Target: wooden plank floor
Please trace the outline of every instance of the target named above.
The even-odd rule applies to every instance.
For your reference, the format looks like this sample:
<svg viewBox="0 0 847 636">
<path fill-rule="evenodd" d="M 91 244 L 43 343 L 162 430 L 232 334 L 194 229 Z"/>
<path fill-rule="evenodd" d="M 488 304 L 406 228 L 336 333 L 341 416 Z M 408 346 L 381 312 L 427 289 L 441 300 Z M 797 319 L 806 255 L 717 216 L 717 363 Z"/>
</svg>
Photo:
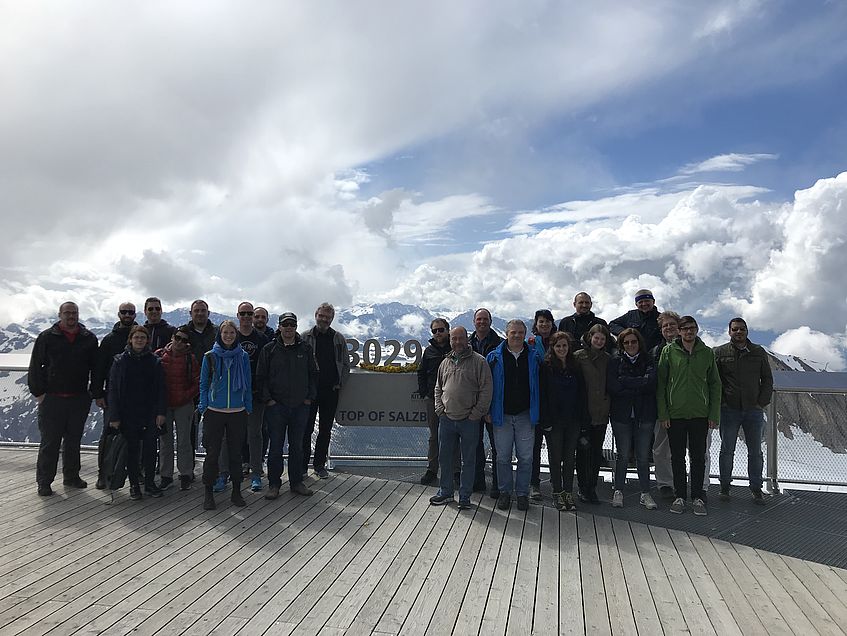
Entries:
<svg viewBox="0 0 847 636">
<path fill-rule="evenodd" d="M 129 500 L 125 489 L 107 506 L 108 494 L 94 489 L 66 490 L 58 479 L 53 497 L 43 499 L 34 493 L 35 452 L 0 448 L 0 634 L 362 634 L 665 634 L 844 634 L 847 623 L 847 571 L 662 527 L 663 512 L 657 511 L 656 524 L 648 526 L 591 514 L 560 513 L 550 507 L 532 506 L 527 513 L 496 511 L 490 498 L 475 496 L 473 510 L 428 506 L 433 488 L 339 473 L 324 481 L 309 480 L 316 493 L 312 498 L 292 497 L 287 491 L 275 502 L 246 491 L 247 508 L 232 508 L 225 493 L 218 496 L 219 510 L 203 512 L 199 484 L 186 493 L 171 488 L 163 499 Z M 83 456 L 83 477 L 93 484 L 94 455 Z"/>
</svg>

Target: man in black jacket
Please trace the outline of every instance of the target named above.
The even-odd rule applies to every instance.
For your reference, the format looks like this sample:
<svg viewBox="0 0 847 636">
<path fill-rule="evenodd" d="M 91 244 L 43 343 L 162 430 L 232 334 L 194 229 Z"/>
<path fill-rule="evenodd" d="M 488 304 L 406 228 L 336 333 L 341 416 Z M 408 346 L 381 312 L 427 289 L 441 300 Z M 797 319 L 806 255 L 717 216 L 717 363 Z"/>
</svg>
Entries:
<svg viewBox="0 0 847 636">
<path fill-rule="evenodd" d="M 655 300 L 651 291 L 646 289 L 636 291 L 635 300 L 636 308 L 613 320 L 609 324 L 609 328 L 612 334 L 617 335 L 627 328 L 634 328 L 641 334 L 645 342 L 645 350 L 651 350 L 662 342 L 663 338 L 657 320 L 660 312 L 655 306 Z"/>
<path fill-rule="evenodd" d="M 283 448 L 287 432 L 288 438 L 289 460 L 288 473 L 291 492 L 306 496 L 311 496 L 314 492 L 303 483 L 303 438 L 310 406 L 317 396 L 319 372 L 312 348 L 297 334 L 297 316 L 287 311 L 279 317 L 279 336 L 261 350 L 255 380 L 260 387 L 262 400 L 265 404 L 270 442 L 268 457 L 268 491 L 264 498 L 272 500 L 279 496 L 283 463 Z"/>
<path fill-rule="evenodd" d="M 429 430 L 428 451 L 428 466 L 426 472 L 419 482 L 424 485 L 434 484 L 437 478 L 439 466 L 439 419 L 435 412 L 434 395 L 438 368 L 445 356 L 449 354 L 451 350 L 448 321 L 443 318 L 436 318 L 431 321 L 430 329 L 433 336 L 424 351 L 418 371 L 418 394 L 426 400 L 427 417 Z"/>
<path fill-rule="evenodd" d="M 155 352 L 169 344 L 176 329 L 161 317 L 163 310 L 161 300 L 156 297 L 150 297 L 145 300 L 144 307 L 144 313 L 146 318 L 145 327 L 149 334 L 151 350 Z"/>
<path fill-rule="evenodd" d="M 109 426 L 108 397 L 109 376 L 115 356 L 123 352 L 127 346 L 130 329 L 136 324 L 136 309 L 134 304 L 129 302 L 119 304 L 118 316 L 119 320 L 115 323 L 111 332 L 102 338 L 97 356 L 97 366 L 92 385 L 92 394 L 98 407 L 102 408 L 103 418 L 103 426 L 98 444 L 98 476 L 95 488 L 103 490 L 106 486 L 103 465 L 105 449 L 105 440 Z"/>
<path fill-rule="evenodd" d="M 573 302 L 575 313 L 562 319 L 559 324 L 558 330 L 569 333 L 575 341 L 577 350 L 583 348 L 587 348 L 583 340 L 583 336 L 590 328 L 596 324 L 600 324 L 604 326 L 608 326 L 605 320 L 596 316 L 591 309 L 593 304 L 590 295 L 586 292 L 582 291 L 575 295 Z M 608 337 L 606 350 L 611 353 L 614 349 L 614 339 Z"/>
<path fill-rule="evenodd" d="M 80 323 L 78 307 L 74 302 L 64 302 L 58 310 L 59 321 L 37 337 L 31 356 L 28 374 L 28 386 L 38 405 L 38 423 L 41 436 L 38 455 L 36 476 L 39 496 L 53 495 L 51 486 L 56 474 L 60 449 L 63 448 L 63 482 L 66 487 L 87 488 L 87 483 L 80 478 L 80 443 L 91 402 L 91 384 L 97 361 L 97 338 Z"/>
<path fill-rule="evenodd" d="M 208 305 L 203 299 L 199 299 L 192 302 L 190 309 L 190 320 L 186 325 L 189 329 L 189 334 L 191 350 L 197 360 L 198 364 L 202 364 L 203 357 L 205 353 L 211 350 L 216 338 L 216 326 L 209 319 L 209 310 Z"/>
</svg>

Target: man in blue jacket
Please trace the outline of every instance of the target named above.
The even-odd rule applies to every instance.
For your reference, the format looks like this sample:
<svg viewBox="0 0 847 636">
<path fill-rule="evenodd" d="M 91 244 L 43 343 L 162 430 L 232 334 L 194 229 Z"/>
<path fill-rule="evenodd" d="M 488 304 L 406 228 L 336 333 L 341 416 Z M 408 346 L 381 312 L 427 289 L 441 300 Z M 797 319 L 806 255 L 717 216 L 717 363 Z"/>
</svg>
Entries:
<svg viewBox="0 0 847 636">
<path fill-rule="evenodd" d="M 499 493 L 497 507 L 506 511 L 511 505 L 511 494 L 514 486 L 519 511 L 528 509 L 534 430 L 539 420 L 540 408 L 538 371 L 540 362 L 536 349 L 527 345 L 525 338 L 527 329 L 523 321 L 514 319 L 507 324 L 505 341 L 488 354 L 487 359 L 492 372 L 493 386 L 493 395 L 487 420 L 493 425 L 498 464 L 497 469 Z M 511 464 L 513 448 L 517 459 L 517 472 L 514 480 Z"/>
</svg>

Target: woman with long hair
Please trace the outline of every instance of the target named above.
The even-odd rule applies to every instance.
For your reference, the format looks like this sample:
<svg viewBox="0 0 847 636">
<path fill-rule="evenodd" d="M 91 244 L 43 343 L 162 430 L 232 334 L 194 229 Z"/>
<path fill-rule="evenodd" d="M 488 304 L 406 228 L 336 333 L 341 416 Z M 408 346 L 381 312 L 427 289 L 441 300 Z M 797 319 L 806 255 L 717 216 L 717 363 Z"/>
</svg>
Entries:
<svg viewBox="0 0 847 636">
<path fill-rule="evenodd" d="M 572 510 L 576 508 L 572 493 L 574 477 L 575 454 L 584 412 L 584 387 L 574 356 L 575 343 L 570 335 L 564 332 L 557 332 L 551 336 L 548 349 L 540 369 L 540 392 L 541 404 L 540 427 L 547 441 L 549 463 L 554 505 L 560 510 Z"/>
<path fill-rule="evenodd" d="M 585 348 L 574 354 L 584 382 L 587 414 L 584 419 L 577 454 L 580 489 L 579 500 L 584 503 L 599 504 L 599 499 L 596 493 L 596 487 L 603 456 L 602 452 L 608 423 L 610 402 L 606 386 L 607 365 L 610 357 L 606 350 L 606 343 L 610 336 L 607 327 L 597 323 L 583 335 Z"/>
<path fill-rule="evenodd" d="M 213 511 L 216 507 L 213 492 L 213 486 L 218 476 L 220 451 L 225 436 L 229 455 L 229 473 L 232 485 L 231 503 L 241 507 L 246 505 L 241 493 L 242 470 L 241 448 L 247 425 L 247 416 L 252 410 L 252 382 L 249 356 L 237 342 L 237 327 L 233 321 L 227 319 L 221 323 L 213 348 L 204 355 L 200 376 L 200 396 L 198 409 L 203 415 L 204 430 L 203 441 L 206 453 L 203 469 L 203 483 L 205 488 L 204 509 Z"/>
<path fill-rule="evenodd" d="M 531 334 L 527 340 L 528 344 L 536 350 L 539 360 L 543 360 L 551 345 L 551 338 L 557 330 L 552 312 L 548 309 L 539 309 L 535 313 Z M 540 427 L 536 425 L 532 461 L 532 469 L 530 483 L 530 500 L 540 501 L 542 497 L 540 489 L 540 473 L 541 451 L 544 434 Z"/>
<path fill-rule="evenodd" d="M 644 339 L 635 328 L 626 328 L 617 337 L 618 352 L 609 361 L 607 372 L 607 386 L 610 397 L 610 419 L 617 449 L 615 468 L 614 490 L 612 506 L 623 507 L 623 489 L 625 482 L 630 451 L 634 445 L 637 471 L 640 488 L 640 504 L 651 510 L 657 507 L 650 493 L 649 457 L 652 444 L 654 424 L 657 418 L 656 388 L 657 384 L 656 368 L 653 358 L 645 349 Z"/>
<path fill-rule="evenodd" d="M 135 500 L 141 499 L 139 462 L 143 468 L 146 495 L 159 498 L 163 494 L 154 481 L 158 434 L 165 421 L 166 405 L 166 393 L 163 369 L 159 360 L 152 352 L 149 345 L 149 335 L 146 327 L 135 325 L 129 331 L 128 342 L 124 352 L 117 356 L 110 370 L 109 391 L 109 405 L 110 427 L 119 430 L 127 441 L 127 474 L 130 484 L 130 497 Z"/>
</svg>

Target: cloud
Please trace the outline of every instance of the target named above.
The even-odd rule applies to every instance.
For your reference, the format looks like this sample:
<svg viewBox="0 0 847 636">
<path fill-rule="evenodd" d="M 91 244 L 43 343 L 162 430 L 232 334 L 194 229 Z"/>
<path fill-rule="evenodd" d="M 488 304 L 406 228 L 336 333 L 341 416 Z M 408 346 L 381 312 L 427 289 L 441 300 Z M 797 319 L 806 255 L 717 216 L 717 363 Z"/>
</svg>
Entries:
<svg viewBox="0 0 847 636">
<path fill-rule="evenodd" d="M 767 153 L 742 154 L 738 153 L 729 153 L 715 156 L 703 161 L 696 163 L 689 163 L 682 167 L 679 172 L 682 175 L 690 175 L 709 172 L 738 172 L 743 171 L 746 167 L 765 160 L 773 160 L 778 159 L 778 155 Z"/>
<path fill-rule="evenodd" d="M 785 331 L 772 342 L 769 348 L 775 352 L 796 356 L 800 358 L 817 362 L 825 366 L 827 371 L 847 371 L 847 341 L 844 336 L 834 336 L 810 329 L 807 325 Z"/>
</svg>

